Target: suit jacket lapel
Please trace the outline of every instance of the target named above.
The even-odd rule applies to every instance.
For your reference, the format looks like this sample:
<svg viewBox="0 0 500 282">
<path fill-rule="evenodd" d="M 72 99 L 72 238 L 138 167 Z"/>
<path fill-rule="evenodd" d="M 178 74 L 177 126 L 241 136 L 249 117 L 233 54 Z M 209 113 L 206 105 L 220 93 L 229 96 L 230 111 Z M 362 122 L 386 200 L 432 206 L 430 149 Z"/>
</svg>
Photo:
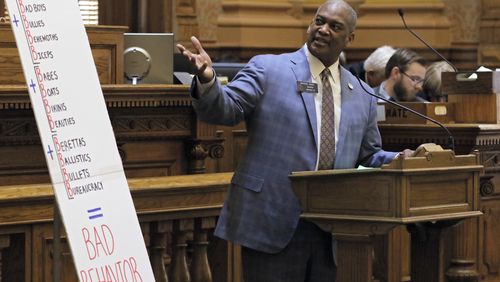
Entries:
<svg viewBox="0 0 500 282">
<path fill-rule="evenodd" d="M 296 52 L 292 56 L 291 61 L 292 65 L 291 68 L 295 75 L 296 79 L 296 83 L 300 81 L 305 82 L 312 82 L 309 64 L 303 49 L 302 48 Z M 303 92 L 299 91 L 297 86 L 297 91 L 301 96 L 306 110 L 313 135 L 315 140 L 316 148 L 318 148 L 317 129 L 316 113 L 314 97 L 315 93 L 311 93 Z"/>
</svg>

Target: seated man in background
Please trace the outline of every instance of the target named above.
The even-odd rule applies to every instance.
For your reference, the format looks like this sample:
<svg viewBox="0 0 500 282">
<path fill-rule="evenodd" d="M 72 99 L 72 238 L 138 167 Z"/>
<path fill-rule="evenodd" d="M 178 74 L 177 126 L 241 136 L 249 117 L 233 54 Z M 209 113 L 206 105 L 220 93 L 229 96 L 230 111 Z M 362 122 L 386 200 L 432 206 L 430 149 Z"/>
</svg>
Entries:
<svg viewBox="0 0 500 282">
<path fill-rule="evenodd" d="M 439 61 L 433 63 L 427 68 L 423 84 L 423 92 L 429 97 L 431 102 L 446 102 L 447 98 L 445 94 L 441 90 L 442 81 L 441 78 L 441 72 L 452 72 L 454 71 L 453 67 L 448 64 L 447 62 L 443 61 Z"/>
<path fill-rule="evenodd" d="M 389 59 L 393 55 L 396 50 L 390 46 L 385 45 L 378 48 L 370 54 L 364 62 L 363 66 L 365 73 L 365 82 L 373 88 L 379 86 L 385 79 L 385 68 Z"/>
<path fill-rule="evenodd" d="M 418 91 L 422 91 L 422 87 L 426 71 L 426 61 L 412 50 L 402 48 L 397 50 L 390 58 L 385 68 L 385 79 L 379 87 L 374 88 L 374 92 L 378 95 L 394 101 L 405 102 L 428 102 L 425 100 L 417 96 Z"/>
</svg>

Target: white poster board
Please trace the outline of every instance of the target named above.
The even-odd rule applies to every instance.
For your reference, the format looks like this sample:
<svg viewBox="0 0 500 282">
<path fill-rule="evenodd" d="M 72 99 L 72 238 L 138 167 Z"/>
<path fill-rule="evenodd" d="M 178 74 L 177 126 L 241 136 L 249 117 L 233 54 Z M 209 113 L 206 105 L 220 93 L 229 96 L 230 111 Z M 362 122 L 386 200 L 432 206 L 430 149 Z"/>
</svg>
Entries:
<svg viewBox="0 0 500 282">
<path fill-rule="evenodd" d="M 69 241 L 79 281 L 154 281 L 154 277 L 114 136 L 87 36 L 76 0 L 6 0 L 7 5 L 29 92 L 58 205 Z"/>
</svg>

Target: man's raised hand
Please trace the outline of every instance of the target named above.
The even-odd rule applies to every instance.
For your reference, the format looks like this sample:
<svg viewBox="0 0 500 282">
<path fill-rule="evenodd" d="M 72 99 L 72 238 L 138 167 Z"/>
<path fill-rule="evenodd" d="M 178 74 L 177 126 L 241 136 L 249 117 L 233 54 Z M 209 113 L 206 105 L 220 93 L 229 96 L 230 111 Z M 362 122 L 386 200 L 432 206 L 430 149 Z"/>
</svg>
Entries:
<svg viewBox="0 0 500 282">
<path fill-rule="evenodd" d="M 199 40 L 195 36 L 191 36 L 191 41 L 193 46 L 196 50 L 196 53 L 194 53 L 185 48 L 181 43 L 176 45 L 179 50 L 190 62 L 195 71 L 195 73 L 198 77 L 201 83 L 206 83 L 212 80 L 214 75 L 211 58 L 209 56 L 203 48 Z"/>
</svg>

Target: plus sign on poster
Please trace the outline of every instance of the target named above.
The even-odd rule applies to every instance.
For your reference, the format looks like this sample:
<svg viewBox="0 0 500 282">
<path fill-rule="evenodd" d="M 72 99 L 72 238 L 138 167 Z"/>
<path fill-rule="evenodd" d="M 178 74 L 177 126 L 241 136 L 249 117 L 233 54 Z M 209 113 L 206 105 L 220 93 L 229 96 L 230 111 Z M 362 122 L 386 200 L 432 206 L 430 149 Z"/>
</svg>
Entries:
<svg viewBox="0 0 500 282">
<path fill-rule="evenodd" d="M 154 281 L 154 277 L 125 175 L 110 122 L 87 36 L 81 17 L 77 1 L 45 0 L 6 0 L 9 13 L 31 99 L 57 202 L 69 241 L 79 281 Z"/>
</svg>

